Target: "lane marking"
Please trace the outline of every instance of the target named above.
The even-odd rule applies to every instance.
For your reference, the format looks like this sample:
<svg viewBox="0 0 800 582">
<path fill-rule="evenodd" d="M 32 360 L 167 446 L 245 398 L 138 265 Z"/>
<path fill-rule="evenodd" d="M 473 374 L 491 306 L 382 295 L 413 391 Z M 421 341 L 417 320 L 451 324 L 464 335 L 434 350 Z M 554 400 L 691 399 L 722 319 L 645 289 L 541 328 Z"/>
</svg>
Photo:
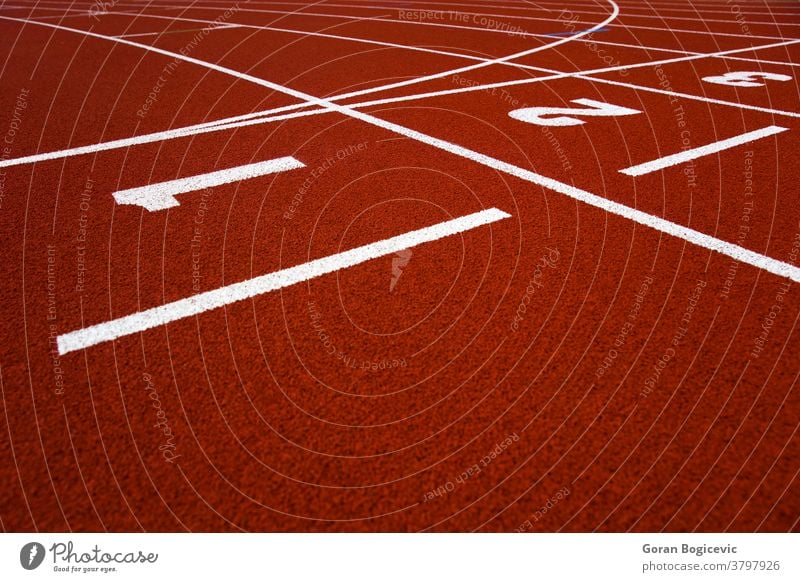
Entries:
<svg viewBox="0 0 800 582">
<path fill-rule="evenodd" d="M 331 109 L 344 115 L 387 130 L 527 181 L 600 209 L 686 241 L 782 277 L 800 282 L 800 268 L 664 219 L 602 197 L 492 157 L 357 110 L 280 85 L 230 68 L 152 46 L 53 24 L 28 21 L 23 19 L 0 16 L 0 20 L 10 20 L 70 31 L 87 36 L 124 44 L 188 62 L 293 96 L 325 109 Z M 608 0 L 614 5 L 614 13 L 619 11 L 613 0 Z"/>
<path fill-rule="evenodd" d="M 681 152 L 620 170 L 621 173 L 632 176 L 640 176 L 708 155 L 719 152 L 766 137 L 780 133 L 788 130 L 788 128 L 773 126 L 768 126 L 761 129 Z"/>
<path fill-rule="evenodd" d="M 381 257 L 394 254 L 423 244 L 461 233 L 505 219 L 512 216 L 496 208 L 492 208 L 403 234 L 251 279 L 229 285 L 157 307 L 57 336 L 58 352 L 62 355 L 139 332 L 296 284 Z"/>
<path fill-rule="evenodd" d="M 729 54 L 796 44 L 799 40 L 790 40 L 785 42 L 755 47 L 732 49 L 711 54 L 691 53 L 686 57 L 643 63 L 637 63 L 577 72 L 561 72 L 534 66 L 507 62 L 502 64 L 510 67 L 554 73 L 548 76 L 416 94 L 378 100 L 349 104 L 350 108 L 357 108 L 511 86 L 572 77 L 599 83 L 621 86 L 637 90 L 778 115 L 800 118 L 800 113 L 791 112 L 699 96 L 601 78 L 594 78 L 589 75 L 704 58 L 733 58 Z M 13 159 L 0 160 L 0 168 L 63 158 L 206 133 L 286 120 L 330 112 L 325 108 L 278 116 L 268 117 L 273 114 L 307 108 L 310 103 L 305 102 L 298 104 L 285 106 L 149 134 L 39 154 L 35 154 Z M 287 29 L 237 24 L 238 28 L 251 28 L 339 39 L 349 41 L 431 53 L 487 62 L 491 59 L 453 52 L 350 37 Z M 349 97 L 383 91 L 384 87 L 380 86 L 333 96 L 328 99 L 335 102 Z M 209 23 L 214 21 L 181 18 L 176 20 Z M 128 13 L 116 12 L 114 14 L 132 16 Z M 169 18 L 149 15 L 153 18 Z"/>
<path fill-rule="evenodd" d="M 792 77 L 788 75 L 756 71 L 732 71 L 719 75 L 707 76 L 702 78 L 703 81 L 714 84 L 737 87 L 760 87 L 765 85 L 765 83 L 759 82 L 755 79 L 762 78 L 760 79 L 779 81 L 784 82 L 792 80 Z"/>
<path fill-rule="evenodd" d="M 277 121 L 285 119 L 291 119 L 306 115 L 325 112 L 325 110 L 318 110 L 295 113 L 285 116 L 277 115 L 267 119 L 263 119 L 266 114 L 297 110 L 298 108 L 307 107 L 306 102 L 299 105 L 291 105 L 217 120 L 128 138 L 124 138 L 56 151 L 30 155 L 12 159 L 0 160 L 0 168 L 39 162 L 105 151 L 201 134 L 263 123 L 267 121 Z"/>
<path fill-rule="evenodd" d="M 590 37 L 588 38 L 571 38 L 572 41 L 588 44 L 604 45 L 619 48 L 629 48 L 641 51 L 655 51 L 694 56 L 707 56 L 703 53 L 672 48 L 656 47 L 640 44 L 633 44 L 600 40 Z M 391 43 L 382 43 L 365 39 L 360 39 L 316 32 L 238 23 L 239 28 L 248 28 L 260 30 L 269 30 L 334 38 L 391 45 Z M 216 21 L 190 18 L 185 16 L 175 18 L 158 15 L 119 11 L 115 11 L 108 14 L 160 19 L 179 20 L 189 22 L 212 23 Z M 784 66 L 800 66 L 800 64 L 787 62 L 745 57 L 721 56 L 714 54 L 713 58 L 772 64 Z M 520 36 L 534 38 L 547 38 L 548 34 L 525 32 L 516 34 Z M 467 30 L 497 32 L 490 29 L 476 27 L 458 26 Z M 739 52 L 757 51 L 759 47 L 745 47 L 735 50 Z M 449 26 L 438 23 L 425 23 L 430 26 Z M 787 40 L 797 40 L 795 39 L 783 39 Z"/>
<path fill-rule="evenodd" d="M 513 110 L 508 113 L 509 117 L 535 125 L 559 127 L 585 124 L 584 120 L 576 118 L 575 116 L 602 117 L 615 116 L 626 116 L 640 114 L 642 111 L 586 98 L 571 99 L 571 102 L 584 106 L 584 108 L 571 108 L 538 106 L 521 108 Z"/>
<path fill-rule="evenodd" d="M 166 56 L 173 57 L 241 78 L 299 98 L 306 103 L 288 106 L 273 111 L 287 111 L 301 109 L 320 102 L 316 98 L 225 67 L 218 66 L 183 55 L 123 38 L 105 35 L 80 29 L 23 18 L 0 16 L 0 19 L 32 24 L 76 33 L 91 37 L 110 41 L 154 52 Z M 446 77 L 452 75 L 503 63 L 567 43 L 590 33 L 594 29 L 587 29 L 573 37 L 565 38 L 537 47 L 494 59 L 481 59 L 475 64 L 462 67 L 373 88 L 339 95 L 336 99 L 343 99 L 373 92 L 382 91 Z M 37 154 L 11 160 L 0 160 L 0 168 L 49 159 L 64 157 L 61 152 L 52 152 L 44 154 Z M 611 14 L 594 28 L 601 28 L 615 19 L 620 10 L 613 0 L 608 0 L 612 8 Z M 72 149 L 70 155 L 81 153 L 90 153 L 95 146 L 80 146 Z M 105 13 L 132 17 L 137 16 L 124 12 L 109 11 Z M 205 128 L 219 125 L 223 120 L 199 125 Z M 239 117 L 243 119 L 262 115 L 263 111 Z M 198 22 L 215 23 L 210 21 L 182 18 L 186 22 Z M 177 20 L 169 17 L 143 15 L 147 17 L 173 20 Z M 133 143 L 145 143 L 135 141 L 139 138 L 127 138 Z M 245 27 L 249 26 L 238 23 L 229 23 Z M 102 149 L 112 149 L 118 145 Z M 302 34 L 314 34 L 298 31 Z"/>
<path fill-rule="evenodd" d="M 175 196 L 184 193 L 200 190 L 234 182 L 255 178 L 261 176 L 306 167 L 303 163 L 292 157 L 283 157 L 251 164 L 228 168 L 212 172 L 114 192 L 113 196 L 117 203 L 123 205 L 136 205 L 144 208 L 151 212 L 172 208 L 180 205 Z"/>
<path fill-rule="evenodd" d="M 208 31 L 212 31 L 222 29 L 240 28 L 240 25 L 230 24 L 224 24 L 214 27 L 201 28 L 181 30 L 170 30 L 164 31 L 117 35 L 120 38 L 131 38 L 149 36 L 159 36 L 191 32 Z"/>
<path fill-rule="evenodd" d="M 626 12 L 633 10 L 646 10 L 655 11 L 690 12 L 694 14 L 717 13 L 731 15 L 731 10 L 715 10 L 710 7 L 718 7 L 722 4 L 719 2 L 708 4 L 691 3 L 691 8 L 685 8 L 686 3 L 658 3 L 649 1 L 643 6 L 632 4 L 625 4 L 626 15 L 641 16 L 641 15 Z M 798 12 L 775 12 L 769 11 L 765 12 L 740 10 L 735 13 L 767 16 L 780 15 L 797 16 Z M 536 5 L 549 11 L 545 6 L 556 6 L 563 9 L 564 2 L 550 2 L 539 0 Z M 595 8 L 597 6 L 593 3 L 573 3 L 570 3 L 570 11 L 573 11 L 572 7 Z M 505 8 L 512 10 L 528 10 L 528 7 L 515 7 L 505 6 Z M 794 6 L 787 6 L 783 9 L 794 8 Z M 264 2 L 252 2 L 255 4 L 260 4 Z M 659 14 L 653 17 L 660 17 L 663 16 Z M 495 7 L 502 8 L 504 6 L 497 6 Z"/>
<path fill-rule="evenodd" d="M 657 51 L 688 55 L 703 55 L 701 53 L 671 48 L 652 47 L 647 45 L 605 41 L 595 39 L 573 38 L 572 40 L 583 43 L 590 43 L 648 51 Z M 125 15 L 140 18 L 159 18 L 164 19 L 213 23 L 216 21 L 210 21 L 179 17 L 175 18 L 151 14 L 114 11 L 106 14 Z M 800 66 L 800 64 L 778 61 L 753 58 L 716 56 L 713 58 L 738 60 L 740 61 L 773 64 L 785 66 Z M 278 28 L 254 25 L 238 24 L 239 28 L 246 28 L 300 33 L 304 32 Z M 546 38 L 547 34 L 524 32 L 517 35 L 534 38 Z M 472 30 L 481 31 L 492 30 L 479 27 L 460 27 Z M 78 9 L 54 8 L 41 8 L 45 10 L 60 10 L 69 11 Z M 306 31 L 310 36 L 326 36 L 319 33 L 314 33 Z M 44 18 L 59 18 L 57 17 L 37 17 L 38 21 Z M 326 35 L 335 39 L 337 35 Z M 357 40 L 344 37 L 340 37 L 349 40 Z M 505 15 L 497 14 L 498 18 Z M 427 23 L 432 26 L 437 23 Z M 369 42 L 364 39 L 359 39 L 365 42 Z M 82 11 L 80 15 L 87 14 Z"/>
<path fill-rule="evenodd" d="M 342 14 L 307 12 L 245 8 L 241 8 L 241 12 L 274 14 L 285 16 L 310 16 L 322 18 L 331 18 L 343 20 L 352 19 L 363 21 L 383 22 L 423 26 L 436 26 L 456 29 L 479 30 L 487 32 L 509 35 L 526 36 L 533 36 L 533 33 L 521 32 L 512 32 L 497 28 L 472 27 L 452 24 L 447 24 L 369 16 L 359 16 Z M 674 28 L 663 28 L 650 26 L 607 23 L 608 26 L 621 28 L 625 30 L 638 29 L 659 32 L 701 35 L 712 37 L 721 36 L 741 38 L 742 33 L 730 33 Z M 512 19 L 540 21 L 552 24 L 553 18 L 549 18 L 525 16 L 513 16 Z M 749 34 L 748 37 L 752 38 L 774 40 L 785 40 L 786 37 Z M 497 17 L 502 15 L 494 15 L 490 13 L 465 11 L 461 13 L 471 16 Z M 186 6 L 170 5 L 159 5 L 159 8 L 174 9 L 186 9 Z M 139 4 L 121 3 L 117 5 L 122 8 L 140 8 Z M 576 24 L 593 26 L 590 31 L 598 30 L 591 22 L 580 21 L 572 21 Z M 224 10 L 228 7 L 204 5 L 203 9 Z"/>
<path fill-rule="evenodd" d="M 543 36 L 564 36 L 572 34 L 574 34 L 574 31 L 564 31 L 566 32 L 562 32 L 548 33 L 541 35 Z M 607 32 L 611 29 L 607 28 L 602 28 L 594 31 L 595 32 Z"/>
</svg>

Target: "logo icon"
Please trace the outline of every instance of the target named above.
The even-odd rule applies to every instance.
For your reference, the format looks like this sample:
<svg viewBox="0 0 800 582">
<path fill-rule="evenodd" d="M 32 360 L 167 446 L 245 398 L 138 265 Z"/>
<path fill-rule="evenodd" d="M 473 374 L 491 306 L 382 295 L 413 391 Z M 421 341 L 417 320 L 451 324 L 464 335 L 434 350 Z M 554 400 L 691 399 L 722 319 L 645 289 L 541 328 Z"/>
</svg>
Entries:
<svg viewBox="0 0 800 582">
<path fill-rule="evenodd" d="M 20 562 L 23 568 L 27 570 L 33 570 L 40 566 L 45 557 L 45 549 L 43 545 L 37 542 L 30 542 L 23 546 L 20 552 Z"/>
</svg>

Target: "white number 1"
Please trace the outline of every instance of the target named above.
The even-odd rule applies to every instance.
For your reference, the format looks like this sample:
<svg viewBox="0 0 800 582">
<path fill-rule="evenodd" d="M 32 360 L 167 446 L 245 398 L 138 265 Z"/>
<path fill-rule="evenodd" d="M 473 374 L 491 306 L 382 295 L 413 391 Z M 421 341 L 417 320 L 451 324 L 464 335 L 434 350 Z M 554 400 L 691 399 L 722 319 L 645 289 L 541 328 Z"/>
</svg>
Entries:
<svg viewBox="0 0 800 582">
<path fill-rule="evenodd" d="M 784 81 L 789 81 L 793 77 L 786 75 L 773 73 L 761 72 L 735 71 L 737 72 L 729 72 L 722 75 L 704 77 L 703 81 L 714 84 L 738 87 L 757 87 L 762 86 L 765 84 L 756 80 L 760 78 L 765 80 Z"/>
<path fill-rule="evenodd" d="M 536 125 L 551 126 L 571 126 L 583 124 L 585 121 L 571 116 L 584 116 L 588 117 L 603 116 L 621 116 L 642 113 L 637 110 L 584 98 L 571 100 L 570 102 L 585 106 L 585 108 L 530 107 L 509 111 L 509 116 L 515 119 Z M 557 117 L 549 117 L 554 115 Z"/>
</svg>

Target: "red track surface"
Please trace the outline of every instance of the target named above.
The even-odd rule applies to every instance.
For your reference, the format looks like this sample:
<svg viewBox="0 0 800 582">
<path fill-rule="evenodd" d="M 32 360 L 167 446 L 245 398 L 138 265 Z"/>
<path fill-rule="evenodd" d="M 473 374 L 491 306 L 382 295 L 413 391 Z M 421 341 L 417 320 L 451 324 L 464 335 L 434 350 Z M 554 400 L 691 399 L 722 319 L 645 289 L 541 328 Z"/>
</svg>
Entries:
<svg viewBox="0 0 800 582">
<path fill-rule="evenodd" d="M 3 168 L 0 375 L 2 379 L 0 519 L 6 531 L 419 531 L 795 531 L 800 530 L 798 336 L 800 293 L 797 283 L 435 147 L 336 112 Z M 799 43 L 639 68 L 373 105 L 360 110 L 791 264 L 800 244 Z M 205 24 L 224 15 L 224 2 L 117 2 L 88 16 L 89 2 L 16 2 L 1 5 L 0 127 L 6 159 L 125 138 L 298 103 L 296 98 L 192 62 L 179 62 L 145 116 L 137 115 L 172 57 L 37 22 L 110 36 L 156 33 L 127 39 L 180 54 Z M 334 0 L 316 5 L 244 1 L 223 21 L 251 27 L 206 31 L 187 55 L 322 98 L 476 64 L 458 56 L 262 29 L 266 25 L 496 59 L 568 37 L 507 34 L 442 26 L 485 27 L 470 11 L 538 35 L 587 30 L 612 14 L 611 3 L 585 0 L 570 6 L 581 22 L 570 24 L 558 3 L 423 4 Z M 740 1 L 738 17 L 728 2 L 624 1 L 615 21 L 592 37 L 603 45 L 571 40 L 512 62 L 568 73 L 781 43 L 800 37 L 800 6 L 795 2 Z M 414 248 L 392 290 L 394 255 L 59 357 L 55 336 L 492 207 L 508 212 L 512 218 Z M 113 191 L 290 155 L 307 167 L 179 196 L 180 206 L 157 213 L 114 203 Z M 494 64 L 473 71 L 342 100 L 342 105 L 547 75 L 540 70 Z M 622 168 L 771 125 L 788 131 L 695 160 L 693 166 L 676 166 L 635 178 L 619 173 Z M 574 108 L 581 97 L 638 110 L 635 116 L 585 117 L 586 124 L 544 128 L 508 117 L 511 110 L 535 106 Z M 792 77 L 748 88 L 711 84 L 701 79 L 730 71 L 765 71 Z M 677 332 L 694 292 L 701 292 L 685 332 Z M 417 8 L 447 12 L 425 16 L 407 14 Z M 763 350 L 753 353 L 766 320 Z"/>
</svg>

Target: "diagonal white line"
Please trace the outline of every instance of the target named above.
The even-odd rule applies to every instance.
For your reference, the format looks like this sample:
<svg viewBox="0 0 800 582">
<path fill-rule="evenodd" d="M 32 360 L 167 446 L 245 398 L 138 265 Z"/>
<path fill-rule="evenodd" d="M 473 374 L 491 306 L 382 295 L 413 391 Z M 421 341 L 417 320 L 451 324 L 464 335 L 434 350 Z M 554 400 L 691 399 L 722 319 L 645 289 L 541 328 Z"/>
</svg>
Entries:
<svg viewBox="0 0 800 582">
<path fill-rule="evenodd" d="M 429 242 L 457 234 L 511 217 L 496 207 L 465 216 L 315 260 L 299 265 L 206 292 L 144 311 L 61 335 L 57 337 L 58 351 L 62 355 L 159 326 L 312 279 Z"/>
<path fill-rule="evenodd" d="M 500 63 L 510 67 L 554 73 L 548 76 L 452 89 L 349 104 L 351 109 L 447 95 L 527 84 L 571 77 L 607 84 L 627 87 L 636 90 L 662 94 L 738 108 L 791 117 L 800 117 L 800 113 L 785 111 L 682 93 L 601 78 L 590 77 L 590 75 L 705 58 L 733 58 L 731 54 L 800 43 L 800 40 L 727 50 L 709 54 L 691 53 L 687 56 L 644 63 L 637 63 L 577 72 L 561 72 L 534 66 L 508 62 Z M 57 159 L 212 132 L 297 118 L 331 112 L 327 108 L 280 115 L 274 114 L 302 109 L 309 107 L 307 101 L 299 104 L 285 106 L 159 132 L 27 156 L 0 161 L 0 168 Z M 240 24 L 239 28 L 252 28 L 322 37 L 437 54 L 487 62 L 491 59 L 453 52 L 315 32 Z M 380 86 L 329 97 L 329 101 L 338 101 L 351 97 L 383 91 L 386 87 Z M 180 18 L 188 22 L 212 23 L 214 21 Z M 153 18 L 170 18 L 160 16 L 148 15 Z M 122 16 L 129 13 L 116 12 Z"/>
<path fill-rule="evenodd" d="M 621 173 L 632 176 L 640 176 L 708 155 L 719 152 L 766 137 L 780 133 L 789 129 L 772 125 L 764 128 L 695 148 L 684 151 L 620 170 Z"/>
<path fill-rule="evenodd" d="M 323 102 L 309 95 L 227 68 L 200 61 L 189 56 L 175 53 L 119 37 L 108 36 L 79 29 L 22 18 L 0 16 L 4 20 L 28 23 L 40 26 L 73 32 L 95 38 L 108 40 L 176 58 L 232 75 L 298 98 L 306 103 L 284 107 L 273 111 L 286 111 L 300 109 L 312 104 L 319 105 Z M 453 74 L 465 72 L 503 63 L 561 45 L 584 36 L 612 21 L 620 11 L 613 0 L 608 0 L 612 7 L 612 13 L 602 22 L 592 28 L 544 45 L 495 59 L 481 60 L 475 64 L 453 69 L 379 87 L 339 95 L 336 99 L 343 99 L 363 94 L 405 86 L 446 77 Z M 0 160 L 0 168 L 49 159 L 64 157 L 63 152 L 70 152 L 66 155 L 75 155 L 97 151 L 96 146 L 81 146 L 73 149 L 28 156 L 11 160 Z M 205 128 L 218 126 L 227 120 L 221 120 L 196 126 Z M 116 143 L 124 142 L 132 145 L 142 138 L 128 138 L 124 140 L 115 140 Z M 262 115 L 263 111 L 238 117 L 244 119 Z M 125 12 L 107 12 L 107 14 L 132 15 Z M 150 134 L 147 141 L 161 141 Z M 112 149 L 123 146 L 117 145 L 101 149 Z M 185 21 L 204 22 L 199 20 L 181 19 Z M 170 18 L 161 16 L 153 16 L 157 18 Z"/>
<path fill-rule="evenodd" d="M 727 19 L 701 18 L 665 15 L 661 14 L 655 15 L 651 14 L 647 15 L 630 12 L 631 6 L 624 6 L 624 17 L 647 19 L 651 20 L 656 19 L 663 22 L 667 19 L 674 20 L 682 20 L 691 22 L 737 24 L 735 20 Z M 541 7 L 537 10 L 535 6 L 521 7 L 500 6 L 487 4 L 453 3 L 447 3 L 447 10 L 443 11 L 441 5 L 437 8 L 419 8 L 415 10 L 425 10 L 435 12 L 453 12 L 449 7 L 454 6 L 476 7 L 484 9 L 494 8 L 516 10 L 523 10 L 527 13 L 535 13 L 543 11 Z M 495 18 L 534 20 L 544 20 L 546 18 L 500 13 L 465 12 L 457 11 L 469 15 L 489 16 Z M 388 6 L 381 6 L 362 4 L 341 4 L 327 3 L 320 6 L 327 8 L 349 8 L 383 10 Z M 602 13 L 575 9 L 576 5 L 571 3 L 560 7 L 572 14 L 590 16 L 600 15 Z M 800 23 L 768 21 L 760 21 L 748 19 L 747 24 L 800 26 Z M 250 5 L 295 5 L 287 2 L 251 2 Z M 391 6 L 400 12 L 408 8 L 400 6 Z M 547 10 L 548 12 L 559 15 L 557 11 Z M 704 15 L 713 11 L 701 10 Z M 558 22 L 557 18 L 552 18 L 552 22 Z M 746 12 L 740 11 L 738 13 L 744 14 Z M 222 8 L 215 6 L 216 10 Z M 732 16 L 730 10 L 727 14 Z M 194 7 L 199 7 L 196 3 Z"/>
<path fill-rule="evenodd" d="M 153 32 L 126 34 L 119 35 L 119 38 L 131 38 L 149 36 L 161 36 L 171 34 L 202 31 L 212 31 L 220 29 L 242 28 L 240 25 L 232 24 L 220 24 L 222 25 L 200 29 L 178 30 L 170 30 Z"/>
<path fill-rule="evenodd" d="M 188 136 L 263 123 L 267 121 L 276 121 L 325 112 L 327 110 L 318 110 L 293 113 L 285 116 L 281 115 L 275 115 L 264 120 L 264 115 L 278 113 L 284 111 L 293 111 L 307 106 L 306 102 L 300 105 L 291 105 L 217 120 L 169 130 L 103 142 L 56 151 L 30 155 L 18 158 L 0 160 L 0 168 L 26 164 L 105 151 Z"/>
</svg>

